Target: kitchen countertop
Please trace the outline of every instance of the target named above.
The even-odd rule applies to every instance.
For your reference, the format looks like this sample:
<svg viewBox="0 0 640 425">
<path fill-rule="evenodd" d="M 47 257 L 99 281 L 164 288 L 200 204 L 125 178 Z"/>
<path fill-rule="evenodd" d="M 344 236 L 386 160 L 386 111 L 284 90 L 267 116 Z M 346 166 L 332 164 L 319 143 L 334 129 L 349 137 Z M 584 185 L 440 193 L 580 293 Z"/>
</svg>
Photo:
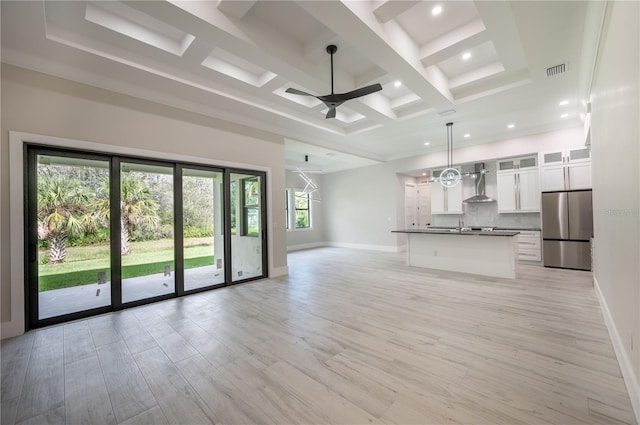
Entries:
<svg viewBox="0 0 640 425">
<path fill-rule="evenodd" d="M 473 230 L 463 231 L 455 230 L 455 228 L 448 229 L 446 228 L 441 228 L 437 229 L 415 229 L 395 230 L 391 233 L 423 234 L 432 234 L 453 235 L 476 236 L 516 236 L 521 232 L 515 231 L 499 230 L 489 231 Z"/>
<path fill-rule="evenodd" d="M 541 228 L 529 227 L 510 227 L 488 226 L 469 226 L 473 230 L 480 230 L 483 228 L 492 228 L 496 231 L 541 231 Z M 429 226 L 428 230 L 432 229 L 436 230 L 445 229 L 456 229 L 456 227 L 448 226 Z"/>
</svg>

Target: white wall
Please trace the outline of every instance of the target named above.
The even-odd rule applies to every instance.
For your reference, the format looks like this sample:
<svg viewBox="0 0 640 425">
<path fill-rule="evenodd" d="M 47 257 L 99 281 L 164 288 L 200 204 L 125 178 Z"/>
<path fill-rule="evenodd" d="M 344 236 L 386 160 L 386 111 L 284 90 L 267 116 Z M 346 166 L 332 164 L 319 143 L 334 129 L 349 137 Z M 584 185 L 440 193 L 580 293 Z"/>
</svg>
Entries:
<svg viewBox="0 0 640 425">
<path fill-rule="evenodd" d="M 292 228 L 287 231 L 287 250 L 290 251 L 316 247 L 324 245 L 323 222 L 323 217 L 324 203 L 322 200 L 325 194 L 323 187 L 323 176 L 320 174 L 308 174 L 319 188 L 318 192 L 311 195 L 312 199 L 320 199 L 319 202 L 312 201 L 310 205 L 311 224 L 311 228 L 307 229 L 296 229 L 293 227 L 295 222 L 293 211 L 295 207 L 292 200 L 290 221 Z M 286 188 L 294 190 L 303 190 L 306 185 L 298 173 L 290 171 L 286 171 Z"/>
<path fill-rule="evenodd" d="M 16 229 L 10 240 L 8 236 L 12 227 L 9 215 L 12 210 L 11 222 L 22 221 L 20 202 L 9 202 L 22 197 L 22 187 L 15 188 L 15 182 L 21 178 L 19 171 L 22 165 L 19 160 L 12 163 L 12 169 L 18 168 L 18 173 L 12 176 L 14 182 L 10 184 L 9 149 L 9 131 L 13 131 L 57 137 L 59 141 L 71 139 L 77 144 L 93 143 L 93 147 L 147 156 L 248 168 L 267 171 L 268 194 L 269 274 L 274 275 L 286 273 L 286 235 L 284 227 L 284 146 L 282 137 L 219 120 L 34 72 L 2 63 L 1 144 L 1 226 L 2 240 L 0 245 L 2 264 L 0 289 L 2 297 L 2 338 L 16 334 L 24 330 L 23 268 L 20 230 Z M 9 186 L 14 187 L 10 199 Z M 21 155 L 19 148 L 16 155 Z"/>
<path fill-rule="evenodd" d="M 324 191 L 324 218 L 325 240 L 331 244 L 394 251 L 401 250 L 406 238 L 392 233 L 391 230 L 404 228 L 404 179 L 396 174 L 411 170 L 430 169 L 445 165 L 447 161 L 446 151 L 433 154 L 398 160 L 362 168 L 323 175 Z M 581 126 L 569 129 L 500 141 L 492 143 L 456 149 L 453 155 L 457 163 L 470 163 L 478 161 L 488 161 L 498 158 L 518 156 L 540 151 L 577 146 L 584 144 L 584 131 Z"/>
<path fill-rule="evenodd" d="M 610 2 L 607 9 L 607 16 L 600 47 L 591 95 L 592 105 L 591 133 L 593 164 L 593 179 L 595 276 L 605 316 L 623 374 L 631 395 L 637 418 L 640 423 L 640 333 L 640 182 L 639 81 L 640 77 L 639 60 L 639 18 L 640 8 L 638 2 Z"/>
<path fill-rule="evenodd" d="M 324 193 L 323 197 L 325 240 L 334 245 L 347 246 L 396 251 L 398 244 L 398 237 L 390 231 L 404 226 L 404 208 L 400 197 L 404 190 L 404 183 L 398 178 L 392 162 L 378 165 L 323 175 Z"/>
</svg>

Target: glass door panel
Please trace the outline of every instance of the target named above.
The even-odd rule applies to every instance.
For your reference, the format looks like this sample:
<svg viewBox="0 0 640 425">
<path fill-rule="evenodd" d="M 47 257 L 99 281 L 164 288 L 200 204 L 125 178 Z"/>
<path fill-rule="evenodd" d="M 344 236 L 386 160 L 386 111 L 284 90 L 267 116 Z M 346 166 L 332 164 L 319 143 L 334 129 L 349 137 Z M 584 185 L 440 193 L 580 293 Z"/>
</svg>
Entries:
<svg viewBox="0 0 640 425">
<path fill-rule="evenodd" d="M 79 157 L 38 154 L 36 158 L 36 223 L 29 223 L 37 226 L 37 319 L 41 320 L 111 305 L 109 190 L 109 162 Z"/>
<path fill-rule="evenodd" d="M 122 303 L 136 301 L 175 293 L 174 209 L 173 167 L 152 164 L 122 162 L 120 166 L 120 204 Z"/>
<path fill-rule="evenodd" d="M 214 171 L 184 168 L 182 171 L 183 227 L 184 267 L 184 290 L 189 291 L 225 283 L 224 262 L 223 189 L 222 189 L 223 173 Z"/>
<path fill-rule="evenodd" d="M 230 173 L 231 194 L 233 194 L 230 207 L 232 227 L 235 223 L 235 234 L 232 230 L 231 241 L 231 255 L 232 265 L 231 276 L 233 282 L 264 276 L 265 271 L 263 257 L 265 251 L 263 241 L 263 191 L 264 179 L 262 175 Z"/>
</svg>

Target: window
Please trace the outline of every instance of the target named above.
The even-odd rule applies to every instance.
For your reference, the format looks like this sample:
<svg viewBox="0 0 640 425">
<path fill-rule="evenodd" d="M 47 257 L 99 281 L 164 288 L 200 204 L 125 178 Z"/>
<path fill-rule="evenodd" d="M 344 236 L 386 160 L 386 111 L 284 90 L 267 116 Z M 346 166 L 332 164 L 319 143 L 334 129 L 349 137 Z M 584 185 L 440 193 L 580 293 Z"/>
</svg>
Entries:
<svg viewBox="0 0 640 425">
<path fill-rule="evenodd" d="M 310 200 L 309 193 L 301 192 L 295 192 L 295 228 L 310 228 Z"/>
<path fill-rule="evenodd" d="M 237 200 L 237 181 L 232 181 L 230 187 L 230 193 L 231 215 L 230 219 L 231 225 L 231 234 L 234 235 L 236 234 L 237 226 L 236 215 L 237 205 L 238 207 Z"/>
<path fill-rule="evenodd" d="M 290 202 L 289 203 L 290 194 L 290 190 L 286 188 L 285 193 L 285 218 L 286 216 L 285 223 L 285 229 L 288 230 L 290 229 L 290 216 L 289 218 L 290 212 L 289 208 Z"/>
<path fill-rule="evenodd" d="M 243 211 L 242 234 L 244 236 L 258 236 L 260 227 L 259 216 L 260 183 L 257 177 L 253 177 L 251 178 L 242 179 L 243 199 Z"/>
</svg>

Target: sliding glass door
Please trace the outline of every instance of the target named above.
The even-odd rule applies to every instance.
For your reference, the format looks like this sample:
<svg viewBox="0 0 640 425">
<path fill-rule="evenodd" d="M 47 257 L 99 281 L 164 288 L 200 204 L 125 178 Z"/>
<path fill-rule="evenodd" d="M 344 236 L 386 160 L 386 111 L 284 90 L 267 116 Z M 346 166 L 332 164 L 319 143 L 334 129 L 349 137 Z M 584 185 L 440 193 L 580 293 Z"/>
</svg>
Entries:
<svg viewBox="0 0 640 425">
<path fill-rule="evenodd" d="M 35 168 L 35 172 L 31 180 L 29 196 L 35 205 L 30 214 L 30 260 L 30 276 L 35 282 L 30 291 L 37 309 L 31 313 L 40 320 L 111 306 L 110 220 L 109 215 L 110 198 L 109 179 L 109 162 L 85 155 L 61 155 L 43 153 L 30 155 L 30 161 Z"/>
<path fill-rule="evenodd" d="M 173 167 L 148 163 L 121 162 L 120 167 L 120 246 L 122 289 L 122 302 L 126 303 L 175 293 L 174 201 L 173 180 Z"/>
<path fill-rule="evenodd" d="M 231 220 L 236 226 L 231 238 L 231 280 L 235 282 L 263 276 L 266 268 L 266 258 L 264 254 L 266 250 L 264 234 L 265 213 L 263 209 L 264 203 L 264 175 L 256 173 L 239 173 L 231 172 L 229 177 L 231 197 L 230 212 Z"/>
<path fill-rule="evenodd" d="M 189 291 L 224 284 L 225 280 L 224 267 L 224 231 L 223 208 L 223 172 L 191 167 L 193 168 L 182 168 L 182 205 L 184 276 L 184 290 Z"/>
<path fill-rule="evenodd" d="M 27 209 L 25 218 L 27 297 L 29 327 L 43 326 L 231 284 L 266 277 L 265 187 L 266 173 L 216 168 L 209 166 L 33 146 L 27 148 Z"/>
</svg>

